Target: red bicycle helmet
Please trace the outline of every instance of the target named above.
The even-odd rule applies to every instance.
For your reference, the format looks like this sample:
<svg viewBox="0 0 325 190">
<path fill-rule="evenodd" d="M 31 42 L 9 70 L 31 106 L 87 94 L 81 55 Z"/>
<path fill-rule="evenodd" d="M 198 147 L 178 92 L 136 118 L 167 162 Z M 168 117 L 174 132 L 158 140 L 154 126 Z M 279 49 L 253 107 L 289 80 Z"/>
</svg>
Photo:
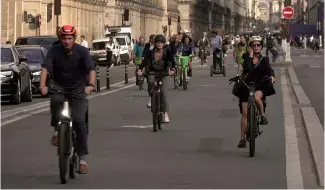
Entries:
<svg viewBox="0 0 325 190">
<path fill-rule="evenodd" d="M 76 29 L 71 25 L 64 25 L 60 28 L 59 32 L 60 36 L 69 35 L 77 36 L 76 35 Z"/>
</svg>

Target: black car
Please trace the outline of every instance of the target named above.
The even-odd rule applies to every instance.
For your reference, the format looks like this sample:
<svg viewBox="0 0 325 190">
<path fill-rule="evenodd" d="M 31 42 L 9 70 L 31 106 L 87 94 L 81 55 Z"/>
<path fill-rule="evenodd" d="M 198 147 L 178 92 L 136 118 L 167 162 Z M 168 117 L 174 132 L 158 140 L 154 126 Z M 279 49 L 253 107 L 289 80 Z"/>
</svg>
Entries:
<svg viewBox="0 0 325 190">
<path fill-rule="evenodd" d="M 27 60 L 25 56 L 19 54 L 14 46 L 9 44 L 7 45 L 1 45 L 1 70 L 0 74 L 1 84 L 1 100 L 8 100 L 14 104 L 18 104 L 22 101 L 31 102 L 32 100 L 32 75 L 29 67 L 25 61 Z"/>
<path fill-rule="evenodd" d="M 58 40 L 57 36 L 53 35 L 49 35 L 51 36 L 25 36 L 17 38 L 16 42 L 15 43 L 16 47 L 18 45 L 40 45 L 48 50 L 52 47 L 53 43 Z"/>
<path fill-rule="evenodd" d="M 22 46 L 16 46 L 16 48 L 18 52 L 20 55 L 24 55 L 27 59 L 26 62 L 30 68 L 31 72 L 33 77 L 32 84 L 33 93 L 39 93 L 40 91 L 39 92 L 40 79 L 41 65 L 43 62 L 47 53 L 47 50 L 43 47 L 39 45 L 24 45 Z"/>
</svg>

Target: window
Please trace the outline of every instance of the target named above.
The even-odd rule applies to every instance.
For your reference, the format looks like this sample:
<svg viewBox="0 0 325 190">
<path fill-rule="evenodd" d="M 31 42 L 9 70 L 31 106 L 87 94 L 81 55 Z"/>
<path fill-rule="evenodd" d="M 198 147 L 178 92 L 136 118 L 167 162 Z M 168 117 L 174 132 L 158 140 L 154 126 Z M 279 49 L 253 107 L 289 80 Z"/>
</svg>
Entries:
<svg viewBox="0 0 325 190">
<path fill-rule="evenodd" d="M 124 38 L 116 38 L 117 43 L 120 45 L 126 45 L 127 43 L 126 44 L 126 39 Z"/>
<path fill-rule="evenodd" d="M 105 41 L 101 42 L 94 42 L 92 45 L 93 48 L 91 49 L 96 50 L 105 50 L 106 48 L 106 43 L 108 42 L 103 42 Z"/>
<path fill-rule="evenodd" d="M 44 56 L 41 49 L 27 49 L 19 48 L 17 49 L 20 55 L 22 55 L 26 56 L 27 59 L 26 63 L 42 63 L 44 59 Z"/>
<path fill-rule="evenodd" d="M 1 48 L 1 63 L 4 64 L 5 62 L 10 63 L 10 62 L 14 62 L 14 59 L 12 51 L 10 48 Z"/>
</svg>

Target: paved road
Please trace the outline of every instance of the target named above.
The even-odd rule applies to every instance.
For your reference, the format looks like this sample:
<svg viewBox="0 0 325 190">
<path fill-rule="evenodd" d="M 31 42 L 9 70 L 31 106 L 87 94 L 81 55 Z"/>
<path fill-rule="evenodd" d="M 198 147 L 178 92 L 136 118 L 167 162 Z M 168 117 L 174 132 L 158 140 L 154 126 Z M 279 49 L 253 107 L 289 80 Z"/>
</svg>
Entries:
<svg viewBox="0 0 325 190">
<path fill-rule="evenodd" d="M 293 50 L 293 57 L 292 55 L 293 64 L 300 83 L 311 102 L 313 107 L 315 107 L 318 116 L 323 126 L 324 126 L 324 51 L 320 51 L 316 52 L 316 53 L 310 50 L 305 51 L 301 50 Z"/>
<path fill-rule="evenodd" d="M 11 110 L 17 108 L 31 105 L 43 102 L 48 100 L 48 98 L 42 98 L 38 95 L 34 95 L 34 98 L 32 102 L 24 102 L 18 105 L 12 105 L 8 103 L 4 102 L 3 101 L 1 105 L 1 109 L 2 111 Z M 113 84 L 122 81 L 124 81 L 124 73 L 125 73 L 124 69 L 124 65 L 120 66 L 113 67 L 110 71 L 110 83 Z M 106 68 L 104 67 L 100 67 L 100 86 L 106 89 Z M 128 77 L 130 78 L 134 77 L 134 69 L 131 65 L 129 68 Z"/>
<path fill-rule="evenodd" d="M 172 89 L 171 82 L 169 91 L 171 123 L 164 126 L 161 132 L 153 133 L 151 128 L 147 128 L 151 123 L 151 115 L 146 106 L 148 97 L 145 91 L 139 91 L 134 85 L 130 85 L 109 94 L 95 97 L 90 100 L 90 108 L 91 128 L 89 140 L 91 154 L 88 158 L 89 170 L 89 175 L 80 176 L 64 185 L 59 184 L 56 149 L 50 146 L 49 140 L 52 130 L 48 126 L 50 116 L 48 111 L 3 126 L 1 135 L 2 141 L 1 158 L 2 176 L 2 188 L 170 188 L 266 188 L 270 189 L 287 187 L 286 176 L 293 175 L 291 171 L 286 171 L 286 160 L 284 123 L 282 94 L 280 80 L 276 85 L 277 94 L 268 98 L 267 114 L 269 119 L 269 127 L 263 128 L 264 132 L 257 140 L 256 158 L 248 158 L 248 149 L 237 149 L 237 144 L 239 140 L 239 122 L 240 116 L 237 104 L 237 99 L 231 95 L 231 89 L 228 85 L 228 78 L 235 75 L 236 67 L 230 62 L 228 66 L 228 77 L 217 76 L 209 77 L 208 67 L 196 67 L 187 91 Z M 282 78 L 277 68 L 277 78 Z"/>
</svg>

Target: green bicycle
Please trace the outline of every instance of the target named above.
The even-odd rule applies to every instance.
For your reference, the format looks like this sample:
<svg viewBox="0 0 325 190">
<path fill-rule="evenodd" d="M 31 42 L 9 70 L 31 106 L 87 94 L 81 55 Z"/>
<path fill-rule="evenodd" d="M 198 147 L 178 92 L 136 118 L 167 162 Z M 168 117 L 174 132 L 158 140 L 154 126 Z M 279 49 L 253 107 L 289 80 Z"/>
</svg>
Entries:
<svg viewBox="0 0 325 190">
<path fill-rule="evenodd" d="M 180 63 L 177 70 L 177 75 L 179 78 L 179 80 L 182 84 L 184 90 L 187 90 L 188 82 L 189 82 L 188 73 L 189 64 L 190 60 L 192 57 L 192 55 L 188 56 L 179 56 L 179 63 Z"/>
<path fill-rule="evenodd" d="M 139 85 L 139 90 L 143 90 L 144 77 L 142 75 L 140 76 L 137 75 L 137 71 L 139 67 L 142 63 L 142 59 L 143 58 L 139 57 L 134 59 L 136 60 L 134 61 L 136 66 L 136 74 L 135 72 L 137 79 L 138 77 Z"/>
</svg>

